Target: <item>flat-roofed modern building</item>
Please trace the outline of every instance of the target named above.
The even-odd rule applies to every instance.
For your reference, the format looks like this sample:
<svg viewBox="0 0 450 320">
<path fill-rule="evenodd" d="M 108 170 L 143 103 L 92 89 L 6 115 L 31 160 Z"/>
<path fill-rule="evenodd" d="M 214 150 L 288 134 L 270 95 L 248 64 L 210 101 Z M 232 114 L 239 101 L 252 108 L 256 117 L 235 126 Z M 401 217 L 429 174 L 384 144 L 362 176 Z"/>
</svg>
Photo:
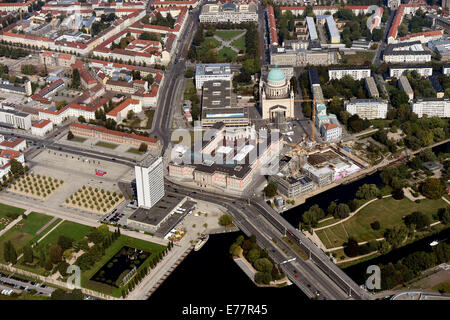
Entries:
<svg viewBox="0 0 450 320">
<path fill-rule="evenodd" d="M 271 176 L 271 180 L 275 181 L 277 183 L 278 191 L 283 195 L 289 198 L 295 198 L 301 195 L 311 191 L 314 189 L 314 184 L 310 178 L 306 176 L 299 177 L 285 176 L 280 173 L 279 174 Z"/>
<path fill-rule="evenodd" d="M 202 8 L 201 13 L 199 19 L 201 23 L 236 23 L 236 24 L 248 22 L 257 22 L 258 20 L 257 5 L 253 3 L 241 4 L 226 3 L 222 5 L 220 4 L 205 4 Z"/>
<path fill-rule="evenodd" d="M 424 49 L 423 44 L 419 41 L 410 41 L 412 42 L 401 43 L 388 45 L 383 54 L 383 61 L 389 63 L 420 63 L 427 62 L 431 61 L 431 52 Z"/>
<path fill-rule="evenodd" d="M 417 99 L 415 103 L 411 103 L 411 111 L 417 114 L 420 119 L 423 115 L 427 115 L 429 117 L 434 117 L 434 116 L 442 118 L 446 118 L 450 117 L 450 100 L 447 98 L 443 99 L 433 98 L 426 98 L 422 99 Z"/>
<path fill-rule="evenodd" d="M 341 43 L 340 42 L 340 36 L 337 28 L 336 23 L 333 17 L 334 16 L 328 15 L 326 17 L 326 23 L 330 38 L 330 42 L 333 44 Z"/>
<path fill-rule="evenodd" d="M 150 208 L 158 202 L 165 194 L 164 188 L 163 165 L 161 156 L 157 158 L 150 156 L 136 166 L 135 167 L 137 198 L 139 207 Z"/>
<path fill-rule="evenodd" d="M 351 77 L 356 80 L 360 80 L 371 76 L 371 69 L 367 67 L 343 67 L 341 68 L 329 68 L 328 73 L 329 75 L 329 79 L 340 79 L 347 75 Z"/>
<path fill-rule="evenodd" d="M 247 106 L 231 106 L 231 85 L 229 81 L 219 80 L 221 81 L 207 81 L 203 83 L 202 98 L 202 127 L 211 127 L 218 122 L 222 122 L 227 126 L 236 127 L 249 125 L 249 114 Z"/>
<path fill-rule="evenodd" d="M 391 66 L 389 69 L 389 74 L 392 79 L 392 77 L 399 78 L 404 72 L 415 71 L 421 76 L 424 77 L 428 77 L 432 75 L 433 74 L 433 70 L 432 66 L 424 65 L 400 65 L 396 66 Z"/>
<path fill-rule="evenodd" d="M 314 18 L 310 17 L 306 17 L 307 28 L 310 40 L 317 40 L 318 38 L 317 32 L 314 20 Z"/>
<path fill-rule="evenodd" d="M 196 88 L 201 89 L 205 81 L 222 80 L 231 82 L 232 76 L 230 63 L 217 63 L 215 64 L 197 64 L 196 67 L 195 78 Z"/>
<path fill-rule="evenodd" d="M 353 115 L 356 114 L 363 119 L 382 119 L 386 118 L 387 112 L 387 101 L 383 100 L 373 99 L 352 99 L 349 101 L 345 101 L 344 106 L 346 111 Z"/>
<path fill-rule="evenodd" d="M 370 97 L 375 98 L 379 98 L 379 92 L 377 86 L 373 77 L 369 77 L 365 79 L 365 85 L 366 89 L 368 92 Z"/>
<path fill-rule="evenodd" d="M 0 109 L 0 122 L 8 124 L 16 128 L 24 129 L 25 130 L 29 130 L 31 127 L 31 115 L 27 113 L 22 112 L 11 109 L 7 109 L 4 108 Z"/>
<path fill-rule="evenodd" d="M 398 83 L 399 89 L 403 90 L 407 95 L 409 99 L 409 101 L 412 101 L 414 98 L 414 92 L 411 86 L 407 77 L 402 75 L 403 76 L 400 76 Z"/>
</svg>

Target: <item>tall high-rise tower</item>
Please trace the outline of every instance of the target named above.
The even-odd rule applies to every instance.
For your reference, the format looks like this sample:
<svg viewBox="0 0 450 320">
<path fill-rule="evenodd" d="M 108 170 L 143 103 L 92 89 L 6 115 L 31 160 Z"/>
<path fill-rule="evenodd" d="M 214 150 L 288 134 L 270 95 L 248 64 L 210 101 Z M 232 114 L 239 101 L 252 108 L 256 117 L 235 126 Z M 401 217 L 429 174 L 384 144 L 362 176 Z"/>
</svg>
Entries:
<svg viewBox="0 0 450 320">
<path fill-rule="evenodd" d="M 157 158 L 150 156 L 137 165 L 135 167 L 137 198 L 139 207 L 150 208 L 156 204 L 165 194 L 164 185 L 163 168 L 162 157 Z"/>
</svg>

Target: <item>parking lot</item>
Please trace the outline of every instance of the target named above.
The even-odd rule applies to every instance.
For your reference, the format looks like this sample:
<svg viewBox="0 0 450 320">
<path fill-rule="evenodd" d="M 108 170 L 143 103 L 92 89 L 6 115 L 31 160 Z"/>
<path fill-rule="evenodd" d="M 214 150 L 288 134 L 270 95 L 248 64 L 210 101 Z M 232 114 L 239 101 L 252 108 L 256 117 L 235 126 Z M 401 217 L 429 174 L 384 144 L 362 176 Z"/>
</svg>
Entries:
<svg viewBox="0 0 450 320">
<path fill-rule="evenodd" d="M 33 281 L 21 279 L 13 275 L 8 275 L 0 273 L 0 285 L 6 289 L 2 289 L 1 294 L 7 295 L 11 295 L 12 292 L 19 293 L 23 291 L 29 292 L 32 290 L 36 290 L 36 292 L 43 295 L 50 296 L 55 289 L 44 284 L 45 283 L 40 283 Z"/>
</svg>

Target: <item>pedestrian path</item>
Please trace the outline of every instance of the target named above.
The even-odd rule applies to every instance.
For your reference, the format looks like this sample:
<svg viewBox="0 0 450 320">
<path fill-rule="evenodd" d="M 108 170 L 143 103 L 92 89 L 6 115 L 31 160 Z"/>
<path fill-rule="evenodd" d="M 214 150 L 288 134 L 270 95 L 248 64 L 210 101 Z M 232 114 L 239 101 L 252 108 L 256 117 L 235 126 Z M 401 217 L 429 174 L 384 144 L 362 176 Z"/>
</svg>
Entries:
<svg viewBox="0 0 450 320">
<path fill-rule="evenodd" d="M 19 222 L 23 219 L 21 214 L 20 216 L 10 223 L 2 230 L 0 232 L 0 236 L 1 236 L 6 233 L 6 232 L 12 228 Z M 27 210 L 23 213 L 26 215 L 27 215 L 33 211 L 30 209 Z"/>
<path fill-rule="evenodd" d="M 337 225 L 346 221 L 352 217 L 362 209 L 368 205 L 380 199 L 376 198 L 367 202 L 353 212 L 349 214 L 349 216 L 345 218 L 338 221 L 338 222 L 322 227 L 312 229 L 315 231 L 318 231 L 324 229 L 329 228 L 333 226 Z M 387 198 L 393 196 L 391 195 L 386 195 L 381 198 Z M 324 221 L 323 219 L 322 221 Z"/>
</svg>

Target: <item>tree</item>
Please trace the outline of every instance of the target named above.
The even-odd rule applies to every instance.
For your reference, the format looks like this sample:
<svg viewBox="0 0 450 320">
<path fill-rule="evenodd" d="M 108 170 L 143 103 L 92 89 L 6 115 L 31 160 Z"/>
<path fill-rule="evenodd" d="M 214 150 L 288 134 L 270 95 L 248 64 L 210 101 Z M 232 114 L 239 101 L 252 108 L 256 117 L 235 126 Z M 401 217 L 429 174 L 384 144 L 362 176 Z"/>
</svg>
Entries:
<svg viewBox="0 0 450 320">
<path fill-rule="evenodd" d="M 377 197 L 378 193 L 379 195 L 379 190 L 375 184 L 363 184 L 358 190 L 356 194 L 356 197 L 360 199 L 363 199 L 368 200 Z"/>
<path fill-rule="evenodd" d="M 343 219 L 349 216 L 350 210 L 349 206 L 346 204 L 342 203 L 338 205 L 337 205 L 334 211 L 334 217 L 336 218 Z"/>
<path fill-rule="evenodd" d="M 255 282 L 261 284 L 261 283 L 264 284 L 268 285 L 272 281 L 272 277 L 271 273 L 265 272 L 257 272 L 255 275 Z"/>
<path fill-rule="evenodd" d="M 78 121 L 81 123 L 85 123 L 86 121 L 84 117 L 85 116 L 80 115 L 78 118 Z"/>
<path fill-rule="evenodd" d="M 379 221 L 375 221 L 370 224 L 370 225 L 373 230 L 379 230 L 381 226 L 380 227 L 380 223 Z"/>
<path fill-rule="evenodd" d="M 267 258 L 260 258 L 255 261 L 254 260 L 254 265 L 255 269 L 261 272 L 271 272 L 273 268 L 273 263 Z"/>
<path fill-rule="evenodd" d="M 422 185 L 421 190 L 422 194 L 426 197 L 432 199 L 439 199 L 445 194 L 446 188 L 445 182 L 440 179 L 436 178 L 428 178 Z"/>
<path fill-rule="evenodd" d="M 408 233 L 408 231 L 406 227 L 402 225 L 400 226 L 396 226 L 395 225 L 393 229 L 387 229 L 385 234 L 385 238 L 387 242 L 393 246 L 395 248 L 401 245 L 402 243 L 405 239 Z"/>
<path fill-rule="evenodd" d="M 335 209 L 337 206 L 336 202 L 332 201 L 329 205 L 327 209 L 327 214 L 330 215 L 334 214 Z"/>
<path fill-rule="evenodd" d="M 324 218 L 325 214 L 323 210 L 316 204 L 307 209 L 309 210 L 305 212 L 304 212 L 302 216 L 302 223 L 306 225 L 307 226 L 315 227 L 320 219 Z"/>
<path fill-rule="evenodd" d="M 264 191 L 267 197 L 274 197 L 277 193 L 277 183 L 273 181 L 270 181 L 268 185 L 264 188 Z"/>
<path fill-rule="evenodd" d="M 403 189 L 401 189 L 397 188 L 392 191 L 392 197 L 396 200 L 402 200 L 404 198 L 404 194 Z"/>
<path fill-rule="evenodd" d="M 420 230 L 428 228 L 431 222 L 431 221 L 430 217 L 422 213 L 417 211 L 412 213 L 411 214 L 404 217 L 404 221 L 407 226 L 414 225 L 415 225 L 417 230 Z"/>
<path fill-rule="evenodd" d="M 184 76 L 187 78 L 192 78 L 194 75 L 194 70 L 190 68 L 186 70 Z"/>
<path fill-rule="evenodd" d="M 349 257 L 354 257 L 359 255 L 360 253 L 360 248 L 357 241 L 353 238 L 349 238 L 345 246 L 344 245 L 344 250 L 345 254 Z"/>
<path fill-rule="evenodd" d="M 148 145 L 144 143 L 141 143 L 139 147 L 139 152 L 143 153 L 147 152 L 148 148 Z"/>
<path fill-rule="evenodd" d="M 228 226 L 232 224 L 232 216 L 227 214 L 223 214 L 219 219 L 219 225 L 224 226 Z"/>
<path fill-rule="evenodd" d="M 67 135 L 67 140 L 72 140 L 74 137 L 75 139 L 75 137 L 72 132 L 72 131 L 69 130 L 69 133 Z"/>
<path fill-rule="evenodd" d="M 72 81 L 71 88 L 76 89 L 78 89 L 80 87 L 81 83 L 79 70 L 76 68 L 74 68 L 72 74 Z"/>
<path fill-rule="evenodd" d="M 448 207 L 446 208 L 440 208 L 438 211 L 438 215 L 440 222 L 441 220 L 443 224 L 449 224 L 450 222 L 450 208 Z"/>
<path fill-rule="evenodd" d="M 73 239 L 68 237 L 64 235 L 60 235 L 58 238 L 58 242 L 57 243 L 62 249 L 64 251 L 71 248 L 74 240 Z"/>
<path fill-rule="evenodd" d="M 4 243 L 4 248 L 3 252 L 4 256 L 4 260 L 7 262 L 10 262 L 10 256 L 11 248 L 10 243 L 11 245 L 10 241 Z"/>
<path fill-rule="evenodd" d="M 61 247 L 59 245 L 55 245 L 51 247 L 49 251 L 49 257 L 52 264 L 56 264 L 60 262 L 62 259 L 62 255 L 63 251 Z"/>
<path fill-rule="evenodd" d="M 250 250 L 247 255 L 247 259 L 252 263 L 254 263 L 258 258 L 259 260 L 261 252 L 260 248 L 254 248 Z"/>
<path fill-rule="evenodd" d="M 23 249 L 23 252 L 24 262 L 28 263 L 32 263 L 33 261 L 33 253 L 32 249 L 30 245 L 26 245 Z"/>
</svg>

